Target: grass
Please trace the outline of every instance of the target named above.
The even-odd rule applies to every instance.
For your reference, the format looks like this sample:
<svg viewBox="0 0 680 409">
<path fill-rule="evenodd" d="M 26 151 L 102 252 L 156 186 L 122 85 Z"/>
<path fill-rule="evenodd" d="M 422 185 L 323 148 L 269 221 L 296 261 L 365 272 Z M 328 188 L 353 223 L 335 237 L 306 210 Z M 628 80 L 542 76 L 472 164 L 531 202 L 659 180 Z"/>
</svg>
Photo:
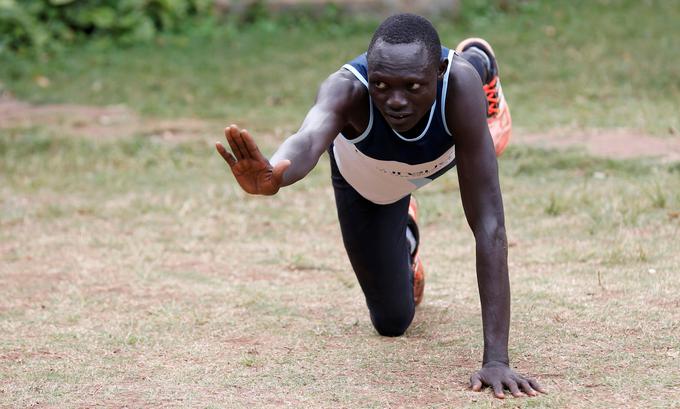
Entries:
<svg viewBox="0 0 680 409">
<path fill-rule="evenodd" d="M 0 407 L 392 407 L 634 407 L 667 408 L 680 406 L 679 340 L 680 304 L 680 164 L 645 159 L 615 160 L 590 157 L 577 150 L 555 151 L 512 145 L 499 161 L 508 233 L 513 309 L 510 350 L 513 367 L 540 380 L 551 394 L 538 398 L 501 401 L 467 390 L 467 378 L 480 364 L 482 345 L 480 314 L 474 267 L 474 244 L 459 203 L 457 178 L 452 172 L 419 191 L 424 258 L 428 274 L 425 300 L 404 338 L 381 338 L 372 329 L 361 293 L 342 248 L 326 157 L 306 179 L 271 198 L 249 197 L 238 188 L 212 147 L 213 134 L 177 142 L 141 135 L 105 139 L 38 122 L 30 126 L 0 127 Z M 263 132 L 263 150 L 271 153 L 285 133 L 295 127 L 314 96 L 313 84 L 365 47 L 371 28 L 357 23 L 355 32 L 313 31 L 319 28 L 253 28 L 215 40 L 166 38 L 161 45 L 116 49 L 92 43 L 41 62 L 18 57 L 0 63 L 0 81 L 20 98 L 36 102 L 126 105 L 148 117 L 191 117 L 238 122 Z M 473 33 L 490 38 L 498 50 L 516 124 L 528 128 L 624 126 L 661 134 L 678 125 L 673 103 L 678 99 L 677 53 L 660 51 L 649 44 L 666 44 L 676 32 L 677 9 L 664 2 L 610 2 L 519 2 L 507 13 L 465 14 L 456 27 L 438 23 L 446 44 Z M 35 85 L 37 74 L 51 79 L 48 88 Z"/>
<path fill-rule="evenodd" d="M 166 37 L 156 43 L 115 50 L 109 43 L 95 43 L 67 51 L 60 55 L 37 60 L 5 56 L 0 68 L 0 83 L 20 98 L 36 102 L 63 102 L 91 104 L 125 104 L 144 114 L 163 117 L 192 116 L 238 122 L 252 129 L 270 131 L 282 127 L 293 129 L 311 104 L 320 81 L 347 61 L 365 50 L 376 23 L 343 22 L 328 29 L 311 26 L 266 25 L 236 30 L 228 26 L 208 37 Z M 441 20 L 436 23 L 444 44 L 453 47 L 465 36 L 483 36 L 495 46 L 501 66 L 504 89 L 512 105 L 515 125 L 539 130 L 558 126 L 573 127 L 628 127 L 664 135 L 676 135 L 680 129 L 676 108 L 680 95 L 680 78 L 675 68 L 680 62 L 680 53 L 674 52 L 673 41 L 678 31 L 675 23 L 680 17 L 680 10 L 669 1 L 593 0 L 570 2 L 533 1 L 508 3 L 515 6 L 508 12 L 500 12 L 485 1 L 468 1 L 466 10 L 477 11 L 464 14 L 458 21 Z M 49 78 L 49 85 L 43 88 L 37 84 L 40 77 Z"/>
<path fill-rule="evenodd" d="M 458 202 L 457 183 L 454 173 L 420 191 L 424 253 L 429 273 L 425 300 L 405 338 L 387 339 L 377 336 L 371 327 L 362 298 L 344 254 L 335 218 L 325 159 L 308 179 L 273 198 L 246 197 L 232 182 L 207 139 L 177 144 L 159 143 L 145 137 L 102 141 L 52 136 L 49 130 L 0 132 L 1 239 L 2 246 L 0 325 L 5 335 L 0 344 L 0 403 L 13 406 L 48 405 L 244 407 L 257 406 L 370 407 L 413 405 L 472 407 L 672 407 L 680 403 L 677 358 L 678 295 L 680 180 L 674 164 L 598 159 L 573 151 L 559 152 L 511 146 L 500 164 L 508 224 L 513 292 L 512 361 L 518 369 L 539 378 L 552 393 L 546 397 L 502 402 L 466 390 L 466 377 L 480 364 L 481 333 L 471 237 Z"/>
</svg>

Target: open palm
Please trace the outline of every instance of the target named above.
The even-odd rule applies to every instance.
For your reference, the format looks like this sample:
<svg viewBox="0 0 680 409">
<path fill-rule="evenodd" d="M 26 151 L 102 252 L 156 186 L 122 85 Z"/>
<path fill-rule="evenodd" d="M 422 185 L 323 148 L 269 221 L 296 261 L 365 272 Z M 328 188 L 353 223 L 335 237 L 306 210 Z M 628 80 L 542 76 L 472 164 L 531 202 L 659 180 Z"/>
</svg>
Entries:
<svg viewBox="0 0 680 409">
<path fill-rule="evenodd" d="M 235 178 L 243 190 L 251 194 L 272 195 L 277 193 L 281 186 L 284 172 L 290 165 L 290 161 L 284 160 L 272 167 L 269 161 L 263 156 L 247 130 L 239 130 L 236 125 L 230 125 L 225 130 L 225 136 L 232 152 L 229 152 L 220 142 L 216 142 L 216 149 L 228 164 Z"/>
</svg>

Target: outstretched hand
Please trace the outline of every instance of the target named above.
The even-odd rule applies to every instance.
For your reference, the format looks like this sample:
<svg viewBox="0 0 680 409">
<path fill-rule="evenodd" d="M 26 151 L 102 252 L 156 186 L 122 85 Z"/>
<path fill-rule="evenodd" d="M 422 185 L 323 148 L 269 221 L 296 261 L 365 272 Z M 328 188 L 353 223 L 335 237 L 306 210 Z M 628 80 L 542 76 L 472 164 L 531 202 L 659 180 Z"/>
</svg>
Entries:
<svg viewBox="0 0 680 409">
<path fill-rule="evenodd" d="M 481 391 L 483 386 L 488 386 L 492 388 L 495 396 L 501 399 L 505 398 L 504 389 L 508 389 L 514 397 L 529 396 L 535 396 L 539 393 L 546 393 L 539 383 L 532 379 L 526 378 L 512 370 L 507 364 L 500 362 L 489 362 L 483 365 L 482 369 L 473 374 L 470 379 L 470 386 L 473 391 Z"/>
<path fill-rule="evenodd" d="M 236 125 L 229 125 L 225 130 L 225 136 L 232 152 L 229 152 L 220 142 L 216 142 L 216 148 L 218 152 L 228 164 L 235 178 L 243 190 L 250 194 L 275 195 L 281 187 L 284 173 L 290 165 L 290 160 L 283 160 L 274 166 L 263 156 L 247 130 L 239 130 Z"/>
</svg>

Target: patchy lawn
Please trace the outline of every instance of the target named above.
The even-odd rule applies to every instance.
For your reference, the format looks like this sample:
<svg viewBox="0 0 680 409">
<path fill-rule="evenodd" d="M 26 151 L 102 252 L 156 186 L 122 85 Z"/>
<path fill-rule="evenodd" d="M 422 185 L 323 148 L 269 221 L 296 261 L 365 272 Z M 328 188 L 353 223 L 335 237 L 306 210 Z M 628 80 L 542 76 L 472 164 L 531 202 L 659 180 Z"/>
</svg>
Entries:
<svg viewBox="0 0 680 409">
<path fill-rule="evenodd" d="M 161 38 L 157 44 L 120 49 L 96 42 L 35 61 L 21 56 L 3 59 L 0 70 L 0 407 L 399 407 L 674 408 L 680 406 L 680 142 L 677 110 L 680 54 L 673 51 L 680 9 L 668 1 L 515 2 L 519 9 L 505 13 L 485 8 L 454 22 L 437 22 L 443 42 L 451 46 L 469 34 L 488 38 L 498 52 L 505 91 L 512 106 L 516 135 L 499 163 L 508 231 L 513 308 L 510 350 L 512 365 L 543 382 L 550 395 L 501 401 L 467 389 L 468 376 L 480 366 L 482 347 L 481 322 L 474 267 L 474 241 L 462 213 L 455 170 L 418 192 L 422 221 L 422 251 L 427 273 L 425 299 L 405 337 L 380 338 L 370 324 L 365 303 L 341 245 L 326 157 L 307 179 L 271 198 L 249 197 L 238 188 L 212 145 L 229 121 L 249 128 L 268 154 L 299 124 L 321 79 L 365 48 L 374 25 L 323 28 L 262 26 L 216 33 L 210 38 Z"/>
<path fill-rule="evenodd" d="M 152 135 L 97 139 L 54 135 L 50 127 L 35 125 L 0 130 L 0 285 L 4 291 L 0 304 L 0 403 L 11 406 L 206 407 L 409 407 L 672 407 L 680 404 L 680 373 L 677 368 L 680 314 L 680 169 L 677 162 L 664 163 L 654 159 L 613 160 L 586 156 L 581 150 L 553 151 L 514 144 L 500 161 L 509 237 L 513 306 L 511 357 L 514 366 L 543 382 L 551 394 L 538 398 L 501 401 L 467 390 L 467 377 L 480 365 L 482 341 L 472 239 L 460 206 L 455 172 L 417 193 L 422 210 L 423 254 L 428 273 L 425 299 L 405 337 L 384 339 L 373 331 L 361 293 L 342 248 L 325 158 L 309 178 L 271 198 L 247 197 L 238 188 L 211 145 L 215 135 L 200 132 L 191 140 L 170 140 Z M 272 134 L 260 137 L 271 151 L 280 137 Z"/>
</svg>

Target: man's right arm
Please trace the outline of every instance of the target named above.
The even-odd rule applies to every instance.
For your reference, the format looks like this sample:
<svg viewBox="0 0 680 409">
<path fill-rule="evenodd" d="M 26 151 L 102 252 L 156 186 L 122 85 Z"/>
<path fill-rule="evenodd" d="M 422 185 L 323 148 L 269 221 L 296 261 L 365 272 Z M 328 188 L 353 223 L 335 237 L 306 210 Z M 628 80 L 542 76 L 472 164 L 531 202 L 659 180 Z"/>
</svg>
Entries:
<svg viewBox="0 0 680 409">
<path fill-rule="evenodd" d="M 250 134 L 245 129 L 241 130 L 234 124 L 224 130 L 231 152 L 220 142 L 215 143 L 218 152 L 228 164 L 239 185 L 247 192 L 252 194 L 269 195 L 276 194 L 281 187 L 292 184 L 306 176 L 314 167 L 323 153 L 342 130 L 350 124 L 350 118 L 353 109 L 366 99 L 366 88 L 348 71 L 341 69 L 327 78 L 321 85 L 314 105 L 306 116 L 299 131 L 285 140 L 270 160 L 263 156 Z"/>
<path fill-rule="evenodd" d="M 305 177 L 317 164 L 320 157 L 327 149 L 342 129 L 348 125 L 351 111 L 361 101 L 367 89 L 347 70 L 341 69 L 327 78 L 321 85 L 314 105 L 307 114 L 299 130 L 294 134 L 286 139 L 270 159 L 271 164 L 275 167 L 280 161 L 290 160 L 290 165 L 283 175 L 281 186 L 287 186 Z"/>
</svg>

